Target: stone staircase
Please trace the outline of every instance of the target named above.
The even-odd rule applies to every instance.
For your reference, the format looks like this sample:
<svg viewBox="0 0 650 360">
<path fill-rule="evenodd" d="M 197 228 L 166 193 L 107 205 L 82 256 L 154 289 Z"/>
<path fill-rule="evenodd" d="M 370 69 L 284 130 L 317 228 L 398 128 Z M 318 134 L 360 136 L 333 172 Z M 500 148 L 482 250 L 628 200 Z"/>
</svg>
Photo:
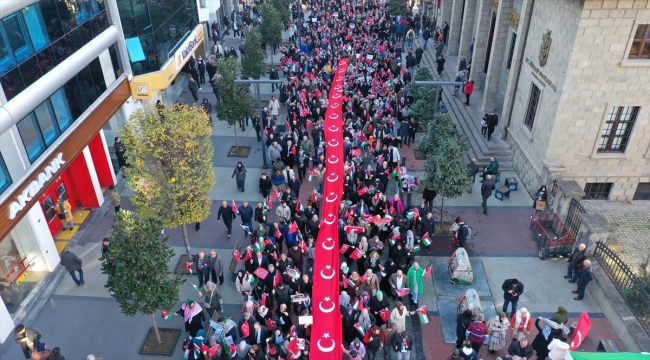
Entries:
<svg viewBox="0 0 650 360">
<path fill-rule="evenodd" d="M 471 106 L 462 105 L 466 96 L 460 93 L 458 98 L 453 96 L 453 86 L 444 86 L 442 99 L 457 126 L 458 130 L 467 136 L 469 144 L 469 150 L 466 158 L 476 158 L 479 165 L 487 165 L 490 161 L 490 157 L 494 156 L 499 163 L 499 169 L 502 171 L 514 171 L 512 160 L 512 153 L 507 143 L 501 139 L 497 132 L 493 133 L 490 142 L 482 136 L 480 123 L 483 113 L 476 110 Z M 429 45 L 429 49 L 424 52 L 421 64 L 420 66 L 429 66 L 433 74 L 438 80 L 445 81 L 454 81 L 456 65 L 456 57 L 450 58 L 446 57 L 445 71 L 443 71 L 442 76 L 438 77 L 436 70 L 435 53 L 430 40 Z M 476 89 L 471 99 L 472 104 L 479 102 L 482 98 L 482 92 L 486 89 Z M 421 37 L 414 42 L 414 46 L 421 45 Z"/>
</svg>

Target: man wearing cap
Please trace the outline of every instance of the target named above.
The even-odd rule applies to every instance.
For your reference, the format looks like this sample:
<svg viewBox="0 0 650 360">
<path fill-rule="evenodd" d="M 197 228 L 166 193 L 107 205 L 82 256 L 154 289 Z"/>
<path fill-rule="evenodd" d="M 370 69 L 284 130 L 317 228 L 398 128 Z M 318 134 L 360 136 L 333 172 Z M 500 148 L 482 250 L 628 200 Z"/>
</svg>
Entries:
<svg viewBox="0 0 650 360">
<path fill-rule="evenodd" d="M 502 289 L 504 292 L 504 304 L 501 310 L 505 313 L 507 313 L 507 310 L 510 303 L 512 303 L 512 309 L 510 317 L 511 319 L 517 311 L 517 304 L 521 295 L 524 290 L 524 284 L 520 282 L 515 278 L 505 280 L 502 285 Z"/>
</svg>

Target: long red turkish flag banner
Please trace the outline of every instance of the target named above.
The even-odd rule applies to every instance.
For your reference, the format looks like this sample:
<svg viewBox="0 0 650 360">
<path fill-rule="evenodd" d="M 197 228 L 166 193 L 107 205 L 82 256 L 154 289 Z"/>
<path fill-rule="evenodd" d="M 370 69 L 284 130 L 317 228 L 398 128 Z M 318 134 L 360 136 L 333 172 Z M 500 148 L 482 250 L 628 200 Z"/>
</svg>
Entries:
<svg viewBox="0 0 650 360">
<path fill-rule="evenodd" d="M 342 132 L 343 128 L 342 113 L 342 94 L 344 81 L 348 66 L 348 59 L 343 59 L 339 61 L 329 96 L 329 101 L 324 123 L 325 137 L 327 143 L 326 178 L 324 182 L 322 213 L 322 219 L 315 252 L 313 298 L 313 318 L 311 350 L 310 359 L 342 359 L 342 328 L 338 294 L 339 284 L 338 208 L 342 199 L 343 187 L 344 160 Z"/>
</svg>

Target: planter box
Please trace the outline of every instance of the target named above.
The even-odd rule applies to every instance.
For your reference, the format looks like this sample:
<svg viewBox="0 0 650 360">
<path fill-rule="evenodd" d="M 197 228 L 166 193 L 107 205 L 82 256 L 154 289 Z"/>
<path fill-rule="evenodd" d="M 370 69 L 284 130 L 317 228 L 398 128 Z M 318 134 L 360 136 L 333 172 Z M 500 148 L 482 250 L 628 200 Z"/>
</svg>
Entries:
<svg viewBox="0 0 650 360">
<path fill-rule="evenodd" d="M 163 328 L 158 328 L 161 338 L 163 342 L 159 345 L 156 338 L 154 327 L 151 327 L 138 354 L 162 356 L 172 356 L 173 353 L 181 334 L 181 330 L 177 329 Z"/>
</svg>

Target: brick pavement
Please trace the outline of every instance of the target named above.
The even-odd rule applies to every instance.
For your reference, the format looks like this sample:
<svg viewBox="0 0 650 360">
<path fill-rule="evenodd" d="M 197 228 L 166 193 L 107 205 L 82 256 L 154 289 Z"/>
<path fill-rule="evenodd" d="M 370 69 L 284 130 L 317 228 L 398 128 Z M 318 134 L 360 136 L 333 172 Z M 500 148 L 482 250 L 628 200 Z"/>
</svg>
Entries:
<svg viewBox="0 0 650 360">
<path fill-rule="evenodd" d="M 596 213 L 601 215 L 606 218 L 613 230 L 610 234 L 607 240 L 607 245 L 613 249 L 628 265 L 634 271 L 639 271 L 643 263 L 648 261 L 650 254 L 650 202 L 646 201 L 618 202 L 612 202 L 605 200 L 583 200 L 582 203 L 588 213 Z"/>
</svg>

